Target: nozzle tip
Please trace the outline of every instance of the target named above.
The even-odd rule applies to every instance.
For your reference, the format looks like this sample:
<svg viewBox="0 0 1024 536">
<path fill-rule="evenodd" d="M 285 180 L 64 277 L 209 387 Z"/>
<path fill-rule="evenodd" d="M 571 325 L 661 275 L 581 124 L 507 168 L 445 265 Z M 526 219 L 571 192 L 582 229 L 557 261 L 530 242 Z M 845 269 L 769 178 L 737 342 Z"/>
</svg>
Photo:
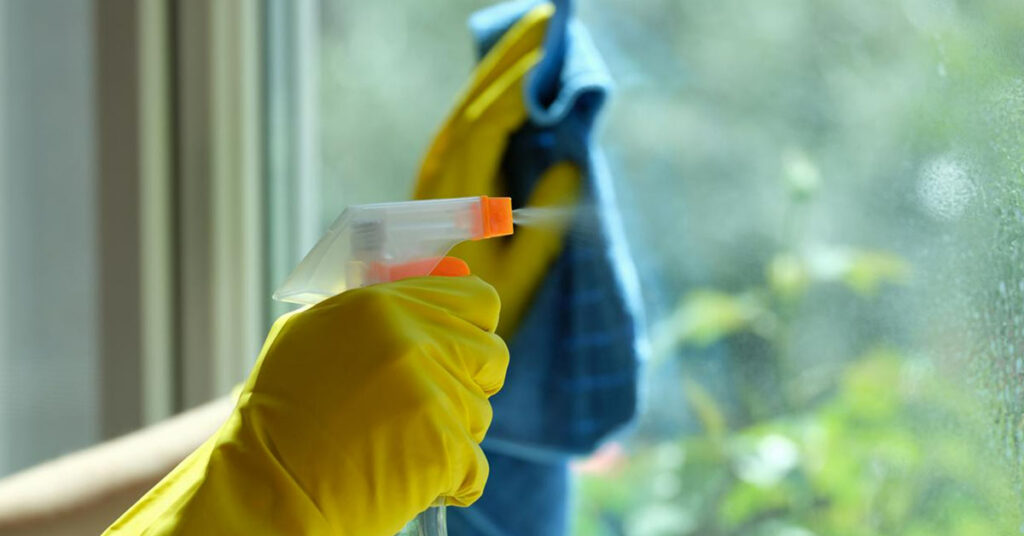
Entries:
<svg viewBox="0 0 1024 536">
<path fill-rule="evenodd" d="M 500 236 L 511 235 L 513 232 L 513 221 L 511 201 L 511 197 L 495 197 L 481 196 L 481 209 L 483 224 L 483 233 L 481 238 L 490 238 Z"/>
</svg>

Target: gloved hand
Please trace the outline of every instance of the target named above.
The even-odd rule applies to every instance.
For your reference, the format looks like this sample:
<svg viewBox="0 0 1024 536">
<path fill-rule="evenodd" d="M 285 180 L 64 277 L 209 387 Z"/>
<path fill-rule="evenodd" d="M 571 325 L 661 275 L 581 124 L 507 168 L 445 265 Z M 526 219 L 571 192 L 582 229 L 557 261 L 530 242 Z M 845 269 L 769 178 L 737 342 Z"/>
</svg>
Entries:
<svg viewBox="0 0 1024 536">
<path fill-rule="evenodd" d="M 391 536 L 437 498 L 448 497 L 448 504 L 467 506 L 481 495 L 489 469 L 479 445 L 492 419 L 488 398 L 501 388 L 508 361 L 507 348 L 495 332 L 500 303 L 494 289 L 474 276 L 416 278 L 347 291 L 308 309 L 279 318 L 271 330 L 258 361 L 240 395 L 236 409 L 220 430 L 108 529 L 107 534 L 335 534 L 366 536 Z"/>
<path fill-rule="evenodd" d="M 524 99 L 524 84 L 527 74 L 543 56 L 542 46 L 547 23 L 554 11 L 552 5 L 545 3 L 537 6 L 518 21 L 488 53 L 480 63 L 469 86 L 435 138 L 422 165 L 414 194 L 417 199 L 456 197 L 476 195 L 507 196 L 508 191 L 500 176 L 500 166 L 509 136 L 528 119 Z M 542 226 L 518 228 L 514 235 L 505 239 L 465 242 L 456 247 L 450 254 L 465 259 L 476 274 L 493 285 L 499 293 L 503 306 L 502 321 L 498 329 L 499 334 L 508 335 L 514 331 L 549 267 L 561 250 L 564 235 L 569 219 L 565 217 Z M 534 207 L 570 207 L 577 200 L 581 181 L 579 171 L 573 164 L 566 162 L 553 165 L 541 178 L 525 205 Z"/>
</svg>

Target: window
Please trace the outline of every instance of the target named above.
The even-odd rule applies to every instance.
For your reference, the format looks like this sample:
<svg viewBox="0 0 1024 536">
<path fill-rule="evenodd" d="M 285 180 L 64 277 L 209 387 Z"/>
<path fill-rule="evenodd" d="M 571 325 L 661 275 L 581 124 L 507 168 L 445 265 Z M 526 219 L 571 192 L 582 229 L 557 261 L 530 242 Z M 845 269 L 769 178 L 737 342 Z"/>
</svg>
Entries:
<svg viewBox="0 0 1024 536">
<path fill-rule="evenodd" d="M 1024 4 L 1017 0 L 792 0 L 771 3 L 728 0 L 577 0 L 577 10 L 619 84 L 600 129 L 643 288 L 653 352 L 645 368 L 645 401 L 636 424 L 575 465 L 574 532 L 590 536 L 984 535 L 1021 533 L 1024 433 Z M 224 393 L 242 378 L 271 319 L 287 307 L 269 302 L 270 295 L 344 205 L 407 198 L 423 153 L 473 67 L 474 55 L 465 19 L 490 1 L 132 2 L 124 13 L 110 2 L 0 1 L 0 476 L 124 431 Z"/>
<path fill-rule="evenodd" d="M 77 2 L 12 0 L 0 2 L 0 431 L 0 476 L 130 431 L 226 393 L 245 377 L 265 333 L 262 252 L 262 179 L 258 158 L 258 2 Z"/>
<path fill-rule="evenodd" d="M 789 2 L 626 2 L 607 0 L 579 4 L 621 87 L 603 131 L 633 245 L 642 273 L 656 351 L 648 371 L 649 403 L 633 435 L 583 466 L 576 528 L 580 534 L 1006 534 L 1018 531 L 1021 455 L 1021 322 L 1024 273 L 1020 260 L 1024 75 L 1021 66 L 1022 5 L 1013 1 Z"/>
<path fill-rule="evenodd" d="M 619 84 L 600 135 L 612 166 L 631 245 L 641 273 L 655 351 L 646 369 L 647 404 L 634 429 L 577 466 L 575 531 L 587 535 L 828 534 L 991 534 L 1017 531 L 1022 429 L 1021 347 L 1024 276 L 1021 266 L 1024 103 L 1024 7 L 1012 0 L 965 3 L 948 0 L 789 2 L 780 3 L 590 0 L 577 6 Z M 346 204 L 404 198 L 426 145 L 474 62 L 464 19 L 484 3 L 353 2 L 325 0 L 320 3 L 319 90 L 320 177 L 318 215 L 322 227 Z"/>
</svg>

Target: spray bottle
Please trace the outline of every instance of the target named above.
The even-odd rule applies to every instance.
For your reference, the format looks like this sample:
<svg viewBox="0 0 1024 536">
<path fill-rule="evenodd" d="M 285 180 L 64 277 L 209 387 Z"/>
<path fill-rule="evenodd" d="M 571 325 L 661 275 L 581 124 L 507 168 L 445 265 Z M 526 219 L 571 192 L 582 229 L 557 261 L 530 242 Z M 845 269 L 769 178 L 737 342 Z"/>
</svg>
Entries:
<svg viewBox="0 0 1024 536">
<path fill-rule="evenodd" d="M 452 247 L 465 240 L 477 240 L 513 234 L 511 199 L 507 197 L 473 197 L 357 205 L 348 207 L 329 228 L 327 232 L 299 264 L 273 296 L 275 300 L 310 305 L 346 290 L 372 284 L 425 275 L 451 275 L 468 273 L 468 269 L 460 260 L 445 256 Z M 447 536 L 443 498 L 439 498 L 432 507 L 418 516 L 399 533 L 403 536 Z"/>
</svg>

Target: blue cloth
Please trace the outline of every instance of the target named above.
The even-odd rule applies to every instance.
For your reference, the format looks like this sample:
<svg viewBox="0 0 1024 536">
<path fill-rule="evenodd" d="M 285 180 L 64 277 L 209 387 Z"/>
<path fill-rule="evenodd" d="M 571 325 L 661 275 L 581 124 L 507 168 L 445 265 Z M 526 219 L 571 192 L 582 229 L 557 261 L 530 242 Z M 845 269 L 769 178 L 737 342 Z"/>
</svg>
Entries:
<svg viewBox="0 0 1024 536">
<path fill-rule="evenodd" d="M 584 172 L 583 203 L 596 206 L 572 224 L 565 247 L 546 276 L 515 335 L 509 341 L 511 360 L 504 389 L 492 398 L 494 420 L 483 445 L 492 469 L 484 496 L 469 509 L 449 509 L 449 532 L 452 536 L 557 535 L 566 533 L 570 456 L 590 453 L 598 443 L 630 422 L 637 411 L 639 362 L 644 350 L 639 284 L 627 251 L 607 169 L 591 135 L 595 121 L 611 89 L 611 78 L 583 26 L 571 17 L 568 1 L 558 0 L 545 37 L 545 57 L 529 75 L 524 96 L 530 120 L 511 136 L 501 168 L 512 200 L 526 200 L 542 173 L 558 162 L 573 161 Z M 539 2 L 532 0 L 500 4 L 475 13 L 469 20 L 481 58 L 520 17 Z"/>
</svg>

